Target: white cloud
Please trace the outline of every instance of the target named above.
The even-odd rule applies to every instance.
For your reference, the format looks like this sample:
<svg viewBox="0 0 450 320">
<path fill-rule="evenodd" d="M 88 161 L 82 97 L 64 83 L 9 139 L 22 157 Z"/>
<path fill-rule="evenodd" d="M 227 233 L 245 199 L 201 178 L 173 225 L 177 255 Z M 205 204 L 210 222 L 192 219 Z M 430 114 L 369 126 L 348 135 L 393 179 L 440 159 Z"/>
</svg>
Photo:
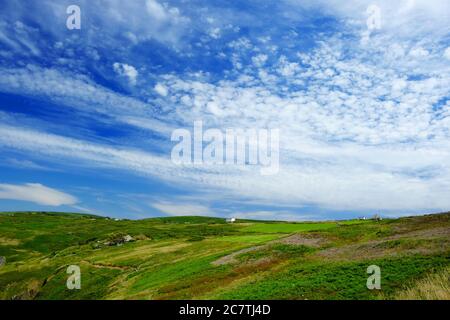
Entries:
<svg viewBox="0 0 450 320">
<path fill-rule="evenodd" d="M 252 44 L 250 40 L 249 39 L 245 37 L 244 37 L 239 38 L 239 39 L 231 41 L 228 45 L 230 47 L 236 50 L 248 50 L 252 48 Z"/>
<path fill-rule="evenodd" d="M 19 21 L 15 21 L 15 23 L 9 25 L 3 20 L 0 24 L 0 43 L 4 43 L 8 48 L 20 53 L 21 55 L 30 56 L 40 56 L 42 53 L 37 44 L 35 38 L 39 36 L 39 30 L 35 28 L 26 25 Z"/>
<path fill-rule="evenodd" d="M 127 77 L 131 85 L 136 85 L 138 75 L 138 71 L 132 66 L 127 64 L 117 62 L 113 64 L 113 68 L 114 70 L 118 75 Z"/>
<path fill-rule="evenodd" d="M 194 120 L 202 119 L 207 126 L 221 128 L 233 127 L 248 128 L 281 128 L 280 174 L 265 179 L 254 168 L 208 167 L 173 167 L 166 155 L 155 154 L 141 145 L 113 147 L 49 134 L 12 125 L 0 127 L 0 145 L 39 156 L 68 159 L 67 163 L 110 167 L 127 170 L 202 190 L 214 190 L 224 197 L 261 203 L 299 206 L 307 204 L 336 209 L 431 210 L 450 208 L 450 112 L 447 105 L 436 112 L 436 105 L 447 97 L 450 84 L 449 62 L 442 60 L 442 36 L 448 25 L 446 1 L 378 1 L 382 11 L 382 28 L 373 33 L 363 46 L 348 34 L 358 36 L 366 27 L 366 9 L 372 1 L 295 1 L 294 6 L 323 6 L 325 13 L 335 15 L 346 31 L 330 37 L 318 35 L 319 40 L 314 48 L 293 56 L 271 53 L 269 59 L 258 46 L 272 42 L 270 36 L 256 45 L 249 38 L 242 37 L 229 43 L 230 56 L 235 69 L 228 71 L 222 79 L 216 80 L 200 71 L 196 74 L 168 74 L 159 77 L 153 91 L 168 99 L 159 99 L 157 104 L 169 125 L 156 120 L 152 104 L 118 94 L 97 85 L 86 77 L 64 74 L 57 70 L 32 67 L 11 69 L 1 68 L 0 88 L 5 92 L 41 97 L 67 105 L 82 111 L 94 110 L 121 122 L 166 133 L 175 125 L 190 128 Z M 156 24 L 146 29 L 130 24 L 131 40 L 134 44 L 145 38 L 178 39 L 180 32 L 178 22 L 182 20 L 179 10 L 155 1 L 148 1 L 145 16 L 153 15 Z M 137 11 L 135 3 L 112 6 L 110 18 L 125 30 L 128 10 Z M 165 211 L 182 212 L 181 204 L 157 203 Z M 202 211 L 208 207 L 192 208 L 189 202 L 184 212 Z M 450 59 L 450 48 L 443 54 Z M 127 76 L 122 65 L 119 72 Z M 254 214 L 264 215 L 263 211 Z"/>
<path fill-rule="evenodd" d="M 400 173 L 408 168 L 427 168 L 443 163 L 447 163 L 450 156 L 444 144 L 440 145 L 441 152 L 431 148 L 426 149 L 408 148 L 402 151 L 373 148 L 371 152 L 366 148 L 349 145 L 340 147 L 311 146 L 318 150 L 297 143 L 293 145 L 305 158 L 316 159 L 310 165 L 304 164 L 300 166 L 288 158 L 282 164 L 278 175 L 267 178 L 260 176 L 258 169 L 217 166 L 203 167 L 176 167 L 169 160 L 133 150 L 112 148 L 36 132 L 0 127 L 0 145 L 16 148 L 20 151 L 32 152 L 36 156 L 41 155 L 55 159 L 72 159 L 76 165 L 81 165 L 85 162 L 90 166 L 105 166 L 134 171 L 139 174 L 155 176 L 167 182 L 172 181 L 180 186 L 195 186 L 201 190 L 221 190 L 222 198 L 242 199 L 247 198 L 261 203 L 286 205 L 317 204 L 323 207 L 337 209 L 421 210 L 450 207 L 450 201 L 447 196 L 450 189 L 450 179 L 449 168 L 441 165 L 438 175 L 430 179 L 422 179 Z M 200 213 L 206 211 L 203 205 L 192 210 L 181 209 L 192 207 L 183 205 L 172 207 L 164 202 L 158 207 L 174 214 Z"/>
<path fill-rule="evenodd" d="M 148 14 L 154 19 L 159 22 L 165 22 L 176 23 L 187 19 L 182 17 L 178 8 L 174 7 L 169 7 L 166 3 L 162 4 L 155 0 L 146 0 L 146 6 Z"/>
<path fill-rule="evenodd" d="M 259 67 L 263 66 L 266 62 L 268 58 L 268 56 L 264 54 L 260 54 L 251 58 L 253 59 L 252 60 L 255 65 Z"/>
<path fill-rule="evenodd" d="M 286 0 L 289 4 L 286 10 L 296 6 L 311 8 L 319 8 L 325 14 L 332 15 L 339 18 L 343 22 L 363 29 L 367 28 L 366 22 L 368 15 L 366 11 L 369 6 L 375 5 L 381 9 L 381 15 L 382 25 L 380 32 L 395 33 L 398 38 L 414 38 L 419 35 L 424 36 L 445 35 L 450 17 L 450 3 L 446 0 L 401 0 L 397 1 L 383 0 L 351 0 L 347 1 L 335 0 Z"/>
<path fill-rule="evenodd" d="M 214 28 L 210 30 L 209 31 L 209 35 L 214 39 L 219 39 L 221 35 L 221 29 L 219 28 Z"/>
<path fill-rule="evenodd" d="M 188 203 L 181 203 L 183 204 L 178 203 L 176 204 L 168 202 L 159 202 L 155 203 L 152 203 L 151 206 L 164 213 L 169 215 L 176 216 L 210 216 L 214 215 L 209 207 L 201 205 Z"/>
<path fill-rule="evenodd" d="M 145 128 L 166 135 L 171 126 L 155 118 L 152 106 L 130 97 L 119 94 L 97 84 L 87 77 L 83 75 L 75 75 L 67 73 L 54 69 L 41 68 L 33 65 L 29 65 L 25 68 L 0 68 L 1 77 L 0 78 L 0 90 L 11 93 L 18 92 L 21 94 L 39 98 L 43 98 L 60 105 L 72 108 L 77 108 L 79 112 L 90 114 L 100 113 L 109 117 L 115 117 L 116 121 L 133 125 L 138 121 L 128 121 L 131 119 L 140 119 L 138 127 L 143 128 L 141 124 L 145 123 Z"/>
<path fill-rule="evenodd" d="M 166 44 L 178 46 L 183 36 L 190 26 L 190 19 L 182 15 L 178 8 L 169 6 L 161 1 L 151 0 L 121 1 L 115 0 L 109 1 L 107 5 L 101 2 L 93 2 L 89 0 L 80 0 L 76 2 L 82 9 L 82 13 L 89 17 L 89 23 L 96 21 L 89 30 L 90 37 L 82 37 L 82 46 L 87 49 L 98 47 L 99 39 L 96 35 L 101 37 L 102 47 L 112 50 L 124 44 L 122 40 L 125 32 L 129 32 L 133 39 L 127 44 L 132 46 L 150 39 Z M 46 50 L 41 39 L 46 38 L 53 38 L 66 43 L 77 43 L 77 38 L 67 36 L 66 29 L 59 27 L 64 24 L 67 17 L 65 13 L 67 4 L 63 2 L 59 3 L 51 0 L 41 0 L 38 7 L 25 3 L 10 4 L 6 12 L 14 12 L 10 21 L 5 21 L 5 29 L 0 25 L 0 41 L 21 55 L 35 56 L 42 55 Z M 15 21 L 28 21 L 29 10 L 34 7 L 37 12 L 33 17 L 33 26 L 39 26 L 39 29 L 28 26 L 24 23 Z"/>
<path fill-rule="evenodd" d="M 55 189 L 50 188 L 38 183 L 27 183 L 23 185 L 0 184 L 0 199 L 5 199 L 27 201 L 35 203 L 42 205 L 55 206 L 68 205 L 72 205 L 77 203 L 77 199 L 73 196 Z"/>
<path fill-rule="evenodd" d="M 158 1 L 154 0 L 147 0 L 146 3 L 147 10 L 150 15 L 154 18 L 158 20 L 166 20 L 167 18 L 167 14 L 165 9 Z"/>
<path fill-rule="evenodd" d="M 164 97 L 166 97 L 168 95 L 168 91 L 167 87 L 159 83 L 155 85 L 154 90 L 160 95 Z"/>
<path fill-rule="evenodd" d="M 444 57 L 449 60 L 450 60 L 450 47 L 448 47 L 444 52 Z"/>
<path fill-rule="evenodd" d="M 407 87 L 407 81 L 404 79 L 394 79 L 392 82 L 392 89 L 395 96 L 402 94 L 403 90 Z"/>
<path fill-rule="evenodd" d="M 417 58 L 425 57 L 429 55 L 429 52 L 425 49 L 421 47 L 416 47 L 411 50 L 409 54 L 414 57 Z"/>
<path fill-rule="evenodd" d="M 170 160 L 144 152 L 131 149 L 113 147 L 91 143 L 84 141 L 26 129 L 0 125 L 0 145 L 14 148 L 24 151 L 33 151 L 35 156 L 44 155 L 52 155 L 53 159 L 77 159 L 77 165 L 83 165 L 83 163 L 89 163 L 89 165 L 106 166 L 129 170 L 144 174 L 155 172 L 157 176 L 170 178 L 170 171 L 174 166 Z"/>
<path fill-rule="evenodd" d="M 206 126 L 222 128 L 232 127 L 249 128 L 281 128 L 280 173 L 268 179 L 261 177 L 256 168 L 214 167 L 175 167 L 165 155 L 159 155 L 125 147 L 110 147 L 9 126 L 0 128 L 0 145 L 57 159 L 72 159 L 77 166 L 81 162 L 91 166 L 107 166 L 156 177 L 164 181 L 205 190 L 218 190 L 225 198 L 244 199 L 267 204 L 275 202 L 281 205 L 302 205 L 307 204 L 336 209 L 431 210 L 449 207 L 450 177 L 449 135 L 450 115 L 445 109 L 440 117 L 435 117 L 434 104 L 447 96 L 450 83 L 450 71 L 446 62 L 435 58 L 432 49 L 425 59 L 407 55 L 411 46 L 393 39 L 374 36 L 368 47 L 359 47 L 359 43 L 347 44 L 351 57 L 343 58 L 341 37 L 329 38 L 314 50 L 291 58 L 282 56 L 254 72 L 256 66 L 242 64 L 242 70 L 225 79 L 214 81 L 203 75 L 162 75 L 157 83 L 170 91 L 170 104 L 160 106 L 166 108 L 165 122 L 190 128 L 194 120 L 202 119 Z M 33 68 L 3 69 L 0 85 L 4 91 L 43 96 L 70 104 L 83 110 L 94 108 L 118 120 L 144 128 L 148 126 L 162 131 L 170 125 L 160 128 L 150 121 L 154 116 L 151 105 L 110 92 L 83 77 L 76 77 L 70 80 L 58 71 Z M 249 40 L 241 39 L 233 47 L 237 52 L 253 47 Z M 423 75 L 420 79 L 410 80 L 405 76 L 412 65 L 417 74 Z M 300 84 L 300 89 L 291 89 L 284 84 Z M 394 59 L 383 59 L 393 51 L 397 52 Z M 238 60 L 243 55 L 236 53 Z"/>
<path fill-rule="evenodd" d="M 13 159 L 7 159 L 4 164 L 9 165 L 16 168 L 21 168 L 35 170 L 50 171 L 54 170 L 53 169 L 46 167 L 29 160 L 25 159 L 17 159 L 11 158 Z"/>
<path fill-rule="evenodd" d="M 294 62 L 289 62 L 287 58 L 285 56 L 281 56 L 279 60 L 279 66 L 278 71 L 282 76 L 286 77 L 290 77 L 294 75 L 296 73 L 300 71 L 300 67 L 298 63 Z"/>
<path fill-rule="evenodd" d="M 276 210 L 277 211 L 260 211 L 238 212 L 229 215 L 230 219 L 232 217 L 239 219 L 244 219 L 265 220 L 289 221 L 313 221 L 321 218 L 316 215 L 311 215 L 297 214 L 292 212 Z"/>
<path fill-rule="evenodd" d="M 224 128 L 231 127 L 264 127 L 281 128 L 280 173 L 268 181 L 255 175 L 251 169 L 239 173 L 242 178 L 238 179 L 236 173 L 223 169 L 220 177 L 211 171 L 204 171 L 203 187 L 210 185 L 235 195 L 247 196 L 267 204 L 275 202 L 282 204 L 313 204 L 321 207 L 338 209 L 423 210 L 441 210 L 450 206 L 447 195 L 450 190 L 450 154 L 449 137 L 450 112 L 446 111 L 440 117 L 435 117 L 435 104 L 447 96 L 450 83 L 450 69 L 442 59 L 435 59 L 433 45 L 430 49 L 416 50 L 418 54 L 405 55 L 410 49 L 410 44 L 398 43 L 396 39 L 374 36 L 369 47 L 359 47 L 358 43 L 348 44 L 352 57 L 344 58 L 342 54 L 342 38 L 329 38 L 314 51 L 299 55 L 301 62 L 281 56 L 276 64 L 267 65 L 255 74 L 253 65 L 236 67 L 236 78 L 216 82 L 169 75 L 164 76 L 165 84 L 171 91 L 171 95 L 182 107 L 177 106 L 177 112 L 170 116 L 189 127 L 195 119 L 202 119 L 208 126 Z M 408 69 L 424 76 L 419 79 L 407 79 Z M 302 88 L 296 90 L 282 84 L 286 82 L 290 84 L 299 84 Z M 239 51 L 243 47 L 235 43 L 232 47 Z"/>
</svg>

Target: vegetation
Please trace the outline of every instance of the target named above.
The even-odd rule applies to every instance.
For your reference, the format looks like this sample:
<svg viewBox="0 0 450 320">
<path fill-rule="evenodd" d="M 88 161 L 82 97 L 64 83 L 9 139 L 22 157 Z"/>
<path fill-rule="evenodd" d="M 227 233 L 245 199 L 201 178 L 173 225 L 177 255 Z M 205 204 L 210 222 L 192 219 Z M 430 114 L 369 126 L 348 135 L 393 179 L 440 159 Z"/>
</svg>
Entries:
<svg viewBox="0 0 450 320">
<path fill-rule="evenodd" d="M 448 267 L 443 270 L 436 273 L 427 275 L 425 278 L 418 281 L 403 291 L 399 293 L 395 296 L 396 299 L 405 300 L 450 300 L 450 268 Z"/>
<path fill-rule="evenodd" d="M 0 212 L 0 257 L 4 257 L 4 263 L 0 267 L 0 299 L 449 299 L 450 241 L 450 213 L 379 221 L 363 220 L 292 223 L 243 220 L 227 224 L 224 219 L 203 217 L 173 217 L 138 220 L 116 220 L 97 216 L 65 213 L 29 212 Z M 70 290 L 65 286 L 68 276 L 66 272 L 68 265 L 78 265 L 81 270 L 81 290 Z M 381 290 L 367 290 L 367 268 L 370 264 L 381 267 Z"/>
</svg>

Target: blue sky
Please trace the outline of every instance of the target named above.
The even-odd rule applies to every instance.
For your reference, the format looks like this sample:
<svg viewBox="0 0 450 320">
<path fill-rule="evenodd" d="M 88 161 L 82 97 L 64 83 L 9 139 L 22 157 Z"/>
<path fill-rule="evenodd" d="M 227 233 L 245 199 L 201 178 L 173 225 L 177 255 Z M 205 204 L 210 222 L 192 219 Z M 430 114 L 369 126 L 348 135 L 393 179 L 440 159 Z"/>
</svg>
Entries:
<svg viewBox="0 0 450 320">
<path fill-rule="evenodd" d="M 443 0 L 359 1 L 316 0 L 242 1 L 173 1 L 151 0 L 121 1 L 16 1 L 2 0 L 0 9 L 0 210 L 38 210 L 87 212 L 117 217 L 138 218 L 166 215 L 201 215 L 266 219 L 300 220 L 341 219 L 376 213 L 390 217 L 450 210 L 450 2 Z M 171 161 L 171 133 L 178 128 L 192 129 L 193 123 L 199 120 L 208 128 L 257 128 L 280 129 L 280 170 L 276 175 L 262 176 L 256 166 L 178 166 Z M 66 26 L 66 7 L 77 4 L 81 10 L 81 30 L 69 30 Z M 379 28 L 370 28 L 371 6 L 379 9 Z"/>
</svg>

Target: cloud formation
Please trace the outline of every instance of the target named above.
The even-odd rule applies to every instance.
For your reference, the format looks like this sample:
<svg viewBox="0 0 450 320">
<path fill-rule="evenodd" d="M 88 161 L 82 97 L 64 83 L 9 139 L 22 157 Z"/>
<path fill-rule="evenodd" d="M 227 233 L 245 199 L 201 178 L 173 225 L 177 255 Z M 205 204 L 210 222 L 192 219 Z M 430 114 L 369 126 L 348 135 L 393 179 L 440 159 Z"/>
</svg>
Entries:
<svg viewBox="0 0 450 320">
<path fill-rule="evenodd" d="M 1 115 L 0 149 L 30 155 L 31 164 L 34 158 L 63 162 L 69 165 L 129 171 L 142 179 L 153 179 L 200 195 L 207 190 L 218 195 L 211 202 L 227 199 L 246 205 L 276 205 L 293 208 L 310 207 L 339 210 L 382 210 L 391 212 L 447 210 L 450 206 L 450 91 L 448 1 L 377 1 L 381 11 L 381 28 L 367 32 L 367 9 L 372 1 L 281 1 L 267 4 L 264 8 L 250 2 L 247 9 L 211 5 L 206 8 L 185 6 L 182 2 L 149 0 L 130 3 L 112 1 L 106 11 L 92 12 L 99 5 L 82 2 L 92 20 L 83 23 L 85 33 L 64 38 L 58 28 L 42 25 L 41 15 L 28 24 L 22 7 L 15 11 L 14 20 L 25 22 L 0 25 L 0 41 L 3 45 L 0 92 L 58 106 L 58 112 L 75 118 L 69 131 L 64 123 L 51 123 L 44 117 L 37 122 L 25 121 L 18 108 Z M 280 173 L 276 176 L 262 177 L 255 167 L 205 166 L 176 166 L 170 160 L 170 132 L 177 128 L 192 129 L 193 121 L 202 120 L 206 128 L 280 128 Z M 155 202 L 161 212 L 183 212 L 171 202 Z M 44 2 L 43 16 L 53 16 L 61 5 Z M 185 212 L 206 211 L 209 205 L 193 206 L 188 203 Z M 101 42 L 94 32 L 113 24 Z M 257 207 L 252 216 L 267 216 L 269 211 Z M 42 41 L 42 31 L 54 35 L 48 43 Z M 13 60 L 26 48 L 27 57 L 18 62 Z M 284 208 L 279 214 L 292 219 L 291 213 Z"/>
<path fill-rule="evenodd" d="M 179 203 L 161 202 L 156 203 L 152 203 L 151 206 L 164 213 L 168 215 L 175 216 L 213 216 L 214 214 L 211 209 L 206 206 L 195 204 L 185 203 L 181 204 Z"/>
<path fill-rule="evenodd" d="M 68 205 L 72 205 L 76 204 L 78 200 L 73 196 L 55 189 L 50 188 L 38 183 L 27 183 L 23 185 L 4 184 L 0 184 L 0 199 L 7 199 L 25 201 L 31 202 L 42 205 L 55 206 Z"/>
<path fill-rule="evenodd" d="M 123 76 L 127 78 L 131 85 L 136 85 L 138 74 L 138 72 L 133 66 L 123 63 L 114 62 L 113 67 L 114 71 L 120 76 Z"/>
</svg>

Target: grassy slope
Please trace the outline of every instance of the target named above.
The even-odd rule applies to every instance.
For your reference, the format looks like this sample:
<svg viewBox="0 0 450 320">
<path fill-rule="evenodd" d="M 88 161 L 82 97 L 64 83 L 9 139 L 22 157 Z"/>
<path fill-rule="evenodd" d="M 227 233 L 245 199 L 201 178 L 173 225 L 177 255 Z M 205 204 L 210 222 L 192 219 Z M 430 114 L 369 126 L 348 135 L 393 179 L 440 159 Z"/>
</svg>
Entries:
<svg viewBox="0 0 450 320">
<path fill-rule="evenodd" d="M 436 273 L 448 275 L 450 263 L 450 214 L 445 214 L 380 221 L 359 221 L 308 223 L 291 223 L 244 221 L 227 225 L 223 219 L 196 217 L 163 218 L 134 221 L 123 220 L 117 221 L 88 215 L 43 213 L 0 213 L 0 256 L 6 257 L 7 263 L 0 268 L 0 299 L 203 299 L 214 298 L 249 299 L 391 299 L 401 296 L 405 290 L 410 290 Z M 366 288 L 366 268 L 372 264 L 380 265 L 382 274 L 382 291 L 371 291 Z M 82 272 L 82 290 L 66 290 L 66 267 L 73 264 L 79 265 Z M 107 240 L 110 236 L 118 233 L 131 235 L 140 240 L 119 246 L 97 248 L 96 244 Z"/>
<path fill-rule="evenodd" d="M 395 297 L 396 299 L 403 300 L 450 300 L 450 267 L 448 267 L 436 273 L 430 274 L 414 283 L 414 284 L 403 291 L 399 292 Z"/>
</svg>

